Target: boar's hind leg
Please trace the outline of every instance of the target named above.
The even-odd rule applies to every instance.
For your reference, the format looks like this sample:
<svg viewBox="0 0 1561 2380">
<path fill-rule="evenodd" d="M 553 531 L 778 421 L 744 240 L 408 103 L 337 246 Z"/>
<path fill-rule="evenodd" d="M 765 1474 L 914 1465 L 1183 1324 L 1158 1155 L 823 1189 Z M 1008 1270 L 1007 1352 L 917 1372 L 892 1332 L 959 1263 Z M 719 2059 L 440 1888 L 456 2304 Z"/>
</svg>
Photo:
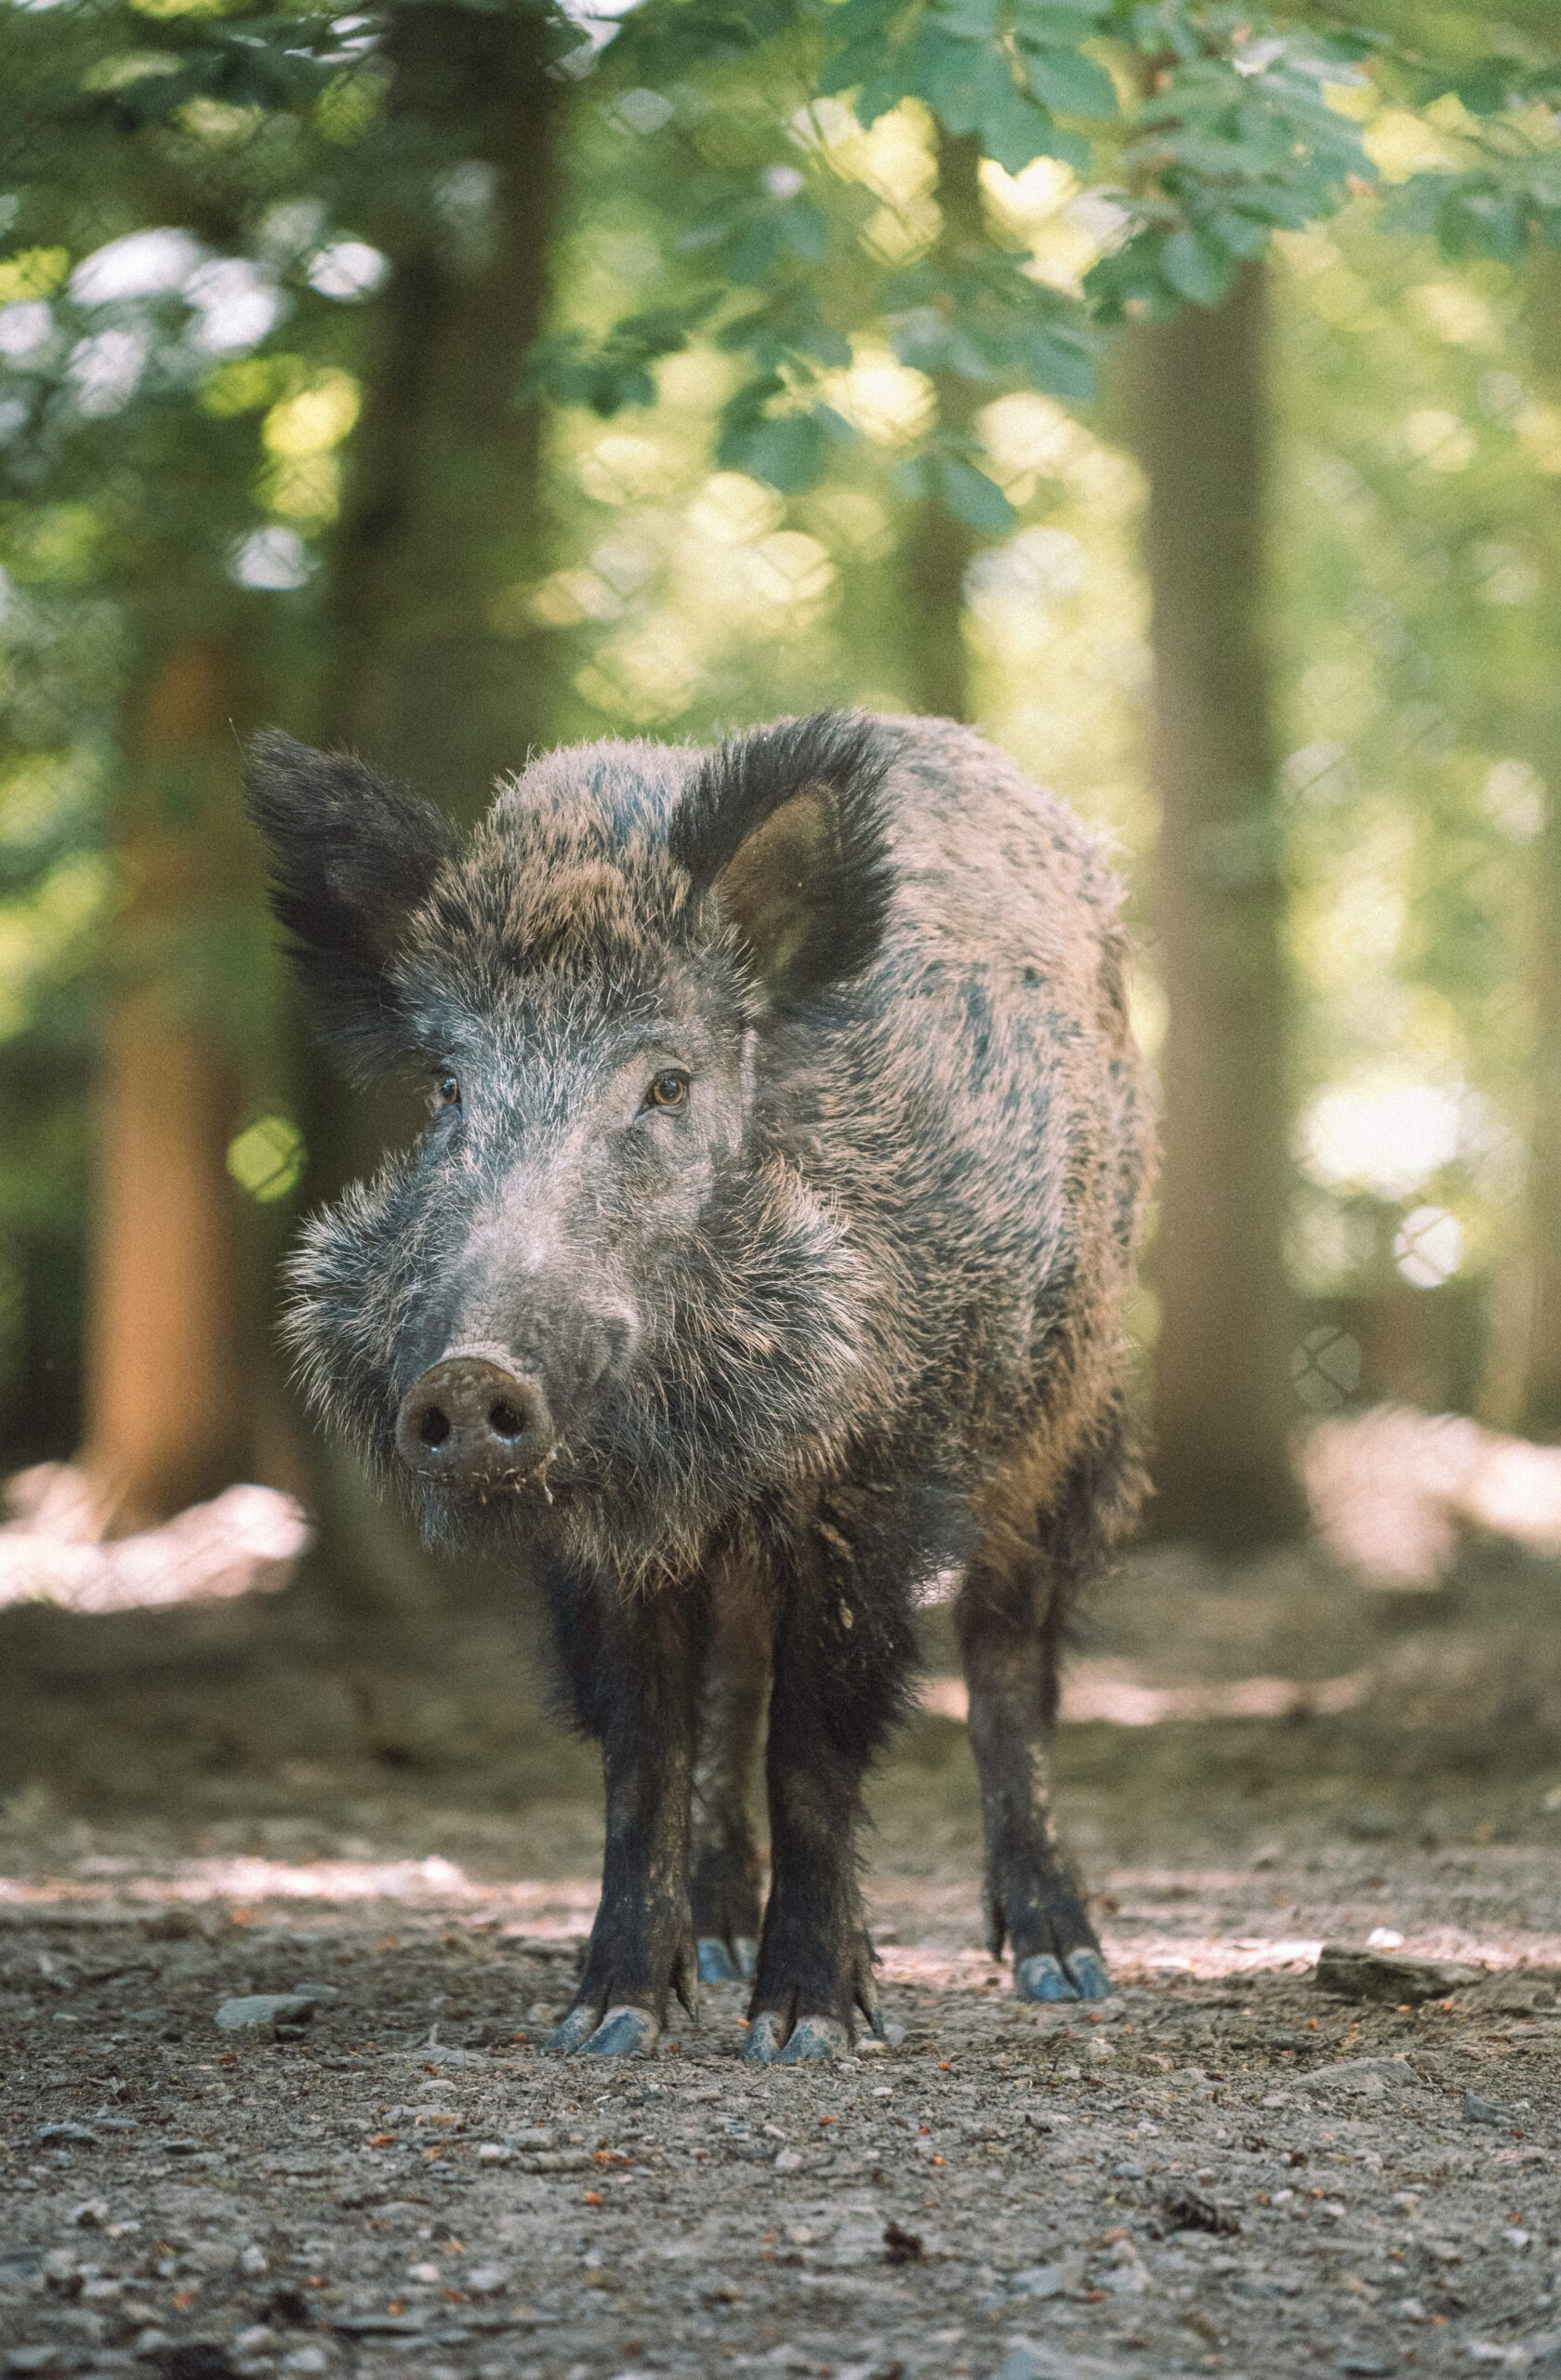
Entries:
<svg viewBox="0 0 1561 2380">
<path fill-rule="evenodd" d="M 863 1779 L 868 1760 L 902 1707 L 915 1652 L 908 1593 L 891 1569 L 879 1574 L 860 1545 L 855 1557 L 840 1540 L 784 1583 L 776 1629 L 766 1765 L 770 1818 L 772 1879 L 744 2055 L 754 2063 L 795 2063 L 849 2054 L 856 2037 L 859 2012 L 879 2030 L 872 1956 L 859 1897 L 856 1841 Z"/>
<path fill-rule="evenodd" d="M 557 1576 L 547 1582 L 559 1659 L 578 1724 L 602 1741 L 605 1792 L 605 1848 L 602 1894 L 575 1998 L 549 2046 L 602 2056 L 648 2055 L 655 2049 L 672 1990 L 693 2015 L 697 1991 L 689 1884 L 692 1785 L 705 1621 L 703 1596 L 668 1593 L 627 1599 Z"/>
<path fill-rule="evenodd" d="M 1057 1711 L 1059 1649 L 1074 1596 L 1098 1569 L 1136 1505 L 1142 1479 L 1131 1434 L 1119 1407 L 1107 1412 L 1027 1546 L 988 1547 L 972 1566 L 956 1613 L 970 1699 L 970 1731 L 981 1784 L 986 1838 L 987 1933 L 994 1956 L 1011 1942 L 1019 1997 L 1036 2001 L 1104 1999 L 1110 1990 L 1106 1969 L 1076 1876 L 1059 1846 L 1050 1807 L 1052 1743 Z"/>
<path fill-rule="evenodd" d="M 1076 1878 L 1058 1844 L 1051 1808 L 1051 1750 L 1057 1703 L 1057 1656 L 1063 1600 L 1050 1567 L 1038 1553 L 1002 1567 L 973 1565 L 961 1593 L 958 1620 L 970 1705 L 970 1732 L 981 1785 L 986 1839 L 986 1940 L 995 1957 L 1012 1943 L 1018 1996 L 1034 2001 L 1097 2000 L 1108 1994 L 1107 1972 Z"/>
<path fill-rule="evenodd" d="M 725 1567 L 712 1581 L 710 1643 L 701 1719 L 700 1752 L 695 1774 L 693 1907 L 700 1978 L 707 1981 L 729 1981 L 755 1974 L 761 1904 L 761 1871 L 750 1801 L 769 1689 L 771 1615 L 750 1582 Z"/>
</svg>

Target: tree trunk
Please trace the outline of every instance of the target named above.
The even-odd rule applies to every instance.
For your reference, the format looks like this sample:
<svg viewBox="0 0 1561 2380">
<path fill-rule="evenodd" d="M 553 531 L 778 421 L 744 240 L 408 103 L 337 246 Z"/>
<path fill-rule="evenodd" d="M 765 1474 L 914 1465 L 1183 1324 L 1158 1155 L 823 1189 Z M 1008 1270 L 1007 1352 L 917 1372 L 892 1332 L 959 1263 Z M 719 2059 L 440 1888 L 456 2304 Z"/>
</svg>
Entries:
<svg viewBox="0 0 1561 2380">
<path fill-rule="evenodd" d="M 1533 1435 L 1561 1437 L 1561 691 L 1553 691 L 1546 715 L 1542 748 L 1534 755 L 1546 787 L 1544 819 L 1533 847 L 1533 874 L 1528 913 L 1533 1050 L 1525 1229 L 1525 1279 L 1520 1336 L 1520 1424 Z M 1537 377 L 1554 402 L 1561 402 L 1561 253 L 1539 244 L 1529 265 L 1532 350 Z"/>
<path fill-rule="evenodd" d="M 902 628 L 911 698 L 919 713 L 966 721 L 972 716 L 969 652 L 964 634 L 964 577 L 978 543 L 972 530 L 929 496 L 911 505 L 901 546 L 905 597 Z M 942 218 L 936 249 L 944 265 L 955 263 L 960 251 L 982 243 L 984 214 L 979 177 L 981 146 L 972 136 L 952 136 L 940 128 L 937 134 L 937 201 Z M 972 383 L 947 370 L 933 375 L 940 425 L 959 432 L 969 431 L 979 405 Z"/>
<path fill-rule="evenodd" d="M 85 1466 L 98 1484 L 116 1528 L 153 1523 L 244 1475 L 253 1423 L 245 1354 L 253 1324 L 251 1286 L 225 1154 L 235 1119 L 235 1069 L 220 1035 L 200 1021 L 200 998 L 178 978 L 181 940 L 188 955 L 193 930 L 221 928 L 216 906 L 232 891 L 241 859 L 222 819 L 232 808 L 232 670 L 228 649 L 215 638 L 186 638 L 155 663 L 129 746 L 118 852 L 129 895 L 114 936 L 126 962 L 111 996 L 99 1091 L 95 1226 L 86 1350 Z"/>
<path fill-rule="evenodd" d="M 437 143 L 451 158 L 442 187 L 470 186 L 476 218 L 463 232 L 438 219 L 430 202 L 387 207 L 374 229 L 391 262 L 361 424 L 351 445 L 347 501 L 332 560 L 333 657 L 325 700 L 324 734 L 472 817 L 485 805 L 496 775 L 521 767 L 549 720 L 544 680 L 549 641 L 527 617 L 526 598 L 544 563 L 541 429 L 538 408 L 515 402 L 525 359 L 546 322 L 555 218 L 561 87 L 545 73 L 545 21 L 538 12 L 408 4 L 391 11 L 386 41 L 390 117 L 413 141 Z"/>
<path fill-rule="evenodd" d="M 550 724 L 549 644 L 527 616 L 526 596 L 546 565 L 541 417 L 515 399 L 528 350 L 546 326 L 557 204 L 562 88 L 544 73 L 544 20 L 536 13 L 406 4 L 391 12 L 386 44 L 390 116 L 413 142 L 443 151 L 456 178 L 468 175 L 486 211 L 463 239 L 427 205 L 388 205 L 365 226 L 390 260 L 330 568 L 331 660 L 317 730 L 324 743 L 346 747 L 470 819 L 484 807 L 497 775 L 522 767 Z M 400 1515 L 372 1496 L 349 1455 L 314 1438 L 311 1501 L 319 1532 L 309 1571 L 340 1610 L 368 1612 L 428 1603 L 440 1590 Z M 307 1200 L 316 1206 L 378 1160 L 390 1106 L 348 1098 L 319 1051 L 300 1035 L 299 1104 L 310 1160 Z"/>
<path fill-rule="evenodd" d="M 1152 774 L 1161 814 L 1152 903 L 1169 1016 L 1162 1064 L 1163 1174 L 1153 1273 L 1160 1308 L 1153 1385 L 1158 1527 L 1233 1551 L 1274 1540 L 1296 1529 L 1302 1514 L 1287 1442 L 1292 1423 L 1290 1311 L 1283 1264 L 1289 1106 L 1286 972 L 1281 943 L 1284 896 L 1263 614 L 1265 483 L 1264 278 L 1252 265 L 1218 310 L 1195 308 L 1133 333 L 1125 395 L 1148 487 L 1145 554 L 1153 606 Z"/>
</svg>

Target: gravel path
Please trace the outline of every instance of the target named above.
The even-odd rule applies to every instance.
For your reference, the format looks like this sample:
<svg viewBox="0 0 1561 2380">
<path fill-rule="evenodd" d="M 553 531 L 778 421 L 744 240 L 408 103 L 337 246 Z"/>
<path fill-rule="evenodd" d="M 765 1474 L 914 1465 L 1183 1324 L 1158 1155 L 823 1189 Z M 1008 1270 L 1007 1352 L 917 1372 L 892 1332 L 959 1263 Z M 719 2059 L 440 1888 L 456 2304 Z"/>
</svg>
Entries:
<svg viewBox="0 0 1561 2380">
<path fill-rule="evenodd" d="M 1479 2365 L 1561 2369 L 1561 1810 L 1549 1573 L 1509 1583 L 1497 1627 L 1480 1599 L 1312 1629 L 1297 1650 L 1295 1601 L 1261 1590 L 1139 1580 L 1095 1654 L 1148 1689 L 1233 1673 L 1323 1676 L 1373 1665 L 1395 1685 L 1334 1715 L 1065 1729 L 1063 1805 L 1089 1870 L 1120 1992 L 1099 2012 L 1021 2009 L 977 1943 L 977 1814 L 959 1730 L 929 1717 L 879 1782 L 870 1891 L 894 2045 L 830 2070 L 744 2070 L 738 1989 L 716 1987 L 654 2062 L 619 2068 L 551 2060 L 538 2044 L 566 1995 L 592 1904 L 596 1817 L 584 1759 L 535 1731 L 504 1794 L 494 1789 L 483 1718 L 462 1704 L 465 1752 L 409 1771 L 345 1742 L 266 1755 L 274 1711 L 218 1759 L 187 1714 L 242 1702 L 230 1667 L 182 1659 L 128 1686 L 141 1736 L 164 1710 L 163 1795 L 123 1809 L 84 1778 L 87 1664 L 24 1643 L 28 1718 L 0 1741 L 37 1743 L 39 1697 L 60 1732 L 52 1770 L 31 1750 L 0 1821 L 0 2334 L 10 2373 L 415 2375 L 417 2380 L 602 2380 L 639 2373 L 1123 2380 L 1127 2374 L 1459 2373 Z M 1411 2006 L 1343 2001 L 1311 1980 L 1319 1944 L 1375 1936 L 1412 1955 L 1465 1962 L 1471 1978 Z M 1182 1648 L 1180 1669 L 1143 1661 L 1151 1585 Z M 291 1994 L 244 2029 L 218 2022 L 227 2002 Z"/>
</svg>

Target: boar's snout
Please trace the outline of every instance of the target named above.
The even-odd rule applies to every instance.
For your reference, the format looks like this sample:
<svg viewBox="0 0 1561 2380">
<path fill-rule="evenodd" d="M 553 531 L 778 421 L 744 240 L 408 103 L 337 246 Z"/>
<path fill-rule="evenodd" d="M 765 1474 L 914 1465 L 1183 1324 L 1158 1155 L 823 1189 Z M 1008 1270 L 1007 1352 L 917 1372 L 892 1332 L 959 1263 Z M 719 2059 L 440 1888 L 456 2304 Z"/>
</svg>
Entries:
<svg viewBox="0 0 1561 2380">
<path fill-rule="evenodd" d="M 527 1477 L 540 1467 L 554 1444 L 555 1433 L 548 1401 L 539 1381 L 480 1348 L 453 1350 L 423 1373 L 404 1396 L 396 1420 L 396 1447 L 401 1461 L 421 1479 L 456 1488 L 477 1489 Z"/>
</svg>

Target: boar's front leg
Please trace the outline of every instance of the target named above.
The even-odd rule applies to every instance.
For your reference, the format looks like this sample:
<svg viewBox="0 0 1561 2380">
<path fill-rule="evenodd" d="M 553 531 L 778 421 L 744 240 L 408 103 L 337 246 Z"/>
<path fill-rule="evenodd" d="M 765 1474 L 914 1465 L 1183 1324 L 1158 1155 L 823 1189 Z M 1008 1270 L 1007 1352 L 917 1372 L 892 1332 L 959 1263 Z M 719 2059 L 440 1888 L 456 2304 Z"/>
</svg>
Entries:
<svg viewBox="0 0 1561 2380">
<path fill-rule="evenodd" d="M 1076 1877 L 1058 1843 L 1051 1807 L 1051 1752 L 1056 1714 L 1058 1646 L 1064 1600 L 1058 1580 L 1039 1554 L 1024 1554 L 1010 1561 L 974 1563 L 961 1592 L 957 1617 L 969 1697 L 969 1728 L 981 1786 L 986 1853 L 986 1894 L 987 1943 L 995 1958 L 1011 1942 L 1018 1996 L 1031 2001 L 1094 2001 L 1109 1994 L 1108 1974 Z"/>
<path fill-rule="evenodd" d="M 850 2054 L 861 2014 L 879 2030 L 872 1952 L 860 1903 L 856 1844 L 864 1777 L 870 1757 L 902 1708 L 915 1651 L 908 1594 L 899 1576 L 874 1564 L 866 1546 L 852 1548 L 832 1524 L 782 1583 L 775 1637 L 767 1756 L 772 1879 L 744 2055 L 753 2063 L 798 2063 Z"/>
<path fill-rule="evenodd" d="M 580 1725 L 602 1741 L 605 1792 L 605 1846 L 602 1894 L 575 2002 L 549 2043 L 556 2050 L 610 2056 L 649 2055 L 656 2045 L 671 1990 L 695 2014 L 697 1990 L 690 1900 L 691 1799 L 706 1611 L 702 1593 L 666 1592 L 632 1599 L 555 1577 L 548 1582 L 558 1653 Z"/>
</svg>

